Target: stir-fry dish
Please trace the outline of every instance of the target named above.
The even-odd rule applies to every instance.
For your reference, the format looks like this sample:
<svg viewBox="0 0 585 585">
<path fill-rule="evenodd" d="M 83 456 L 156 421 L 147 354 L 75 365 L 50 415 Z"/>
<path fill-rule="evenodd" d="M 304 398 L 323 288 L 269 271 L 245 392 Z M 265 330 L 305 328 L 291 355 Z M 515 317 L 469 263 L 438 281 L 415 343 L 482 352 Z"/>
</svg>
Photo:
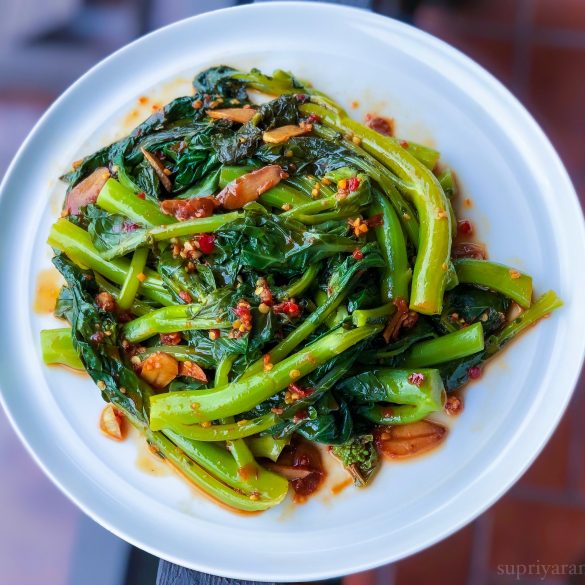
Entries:
<svg viewBox="0 0 585 585">
<path fill-rule="evenodd" d="M 282 70 L 268 77 L 257 70 L 243 72 L 221 65 L 195 76 L 193 95 L 181 97 L 158 109 L 126 137 L 76 162 L 62 179 L 69 184 L 62 215 L 52 226 L 48 242 L 55 252 L 53 263 L 65 279 L 54 313 L 69 326 L 41 332 L 44 362 L 84 369 L 92 377 L 106 402 L 99 425 L 109 437 L 122 440 L 128 423 L 142 432 L 152 451 L 215 500 L 241 511 L 260 511 L 280 504 L 290 489 L 301 501 L 323 484 L 326 459 L 345 468 L 358 488 L 369 484 L 384 459 L 402 459 L 438 446 L 447 434 L 444 418 L 462 411 L 461 387 L 481 375 L 485 365 L 511 340 L 562 304 L 553 291 L 533 299 L 532 278 L 519 270 L 487 260 L 485 247 L 472 240 L 473 224 L 453 211 L 458 192 L 452 171 L 440 162 L 437 150 L 395 137 L 392 121 L 371 114 L 360 124 L 328 96 Z"/>
</svg>

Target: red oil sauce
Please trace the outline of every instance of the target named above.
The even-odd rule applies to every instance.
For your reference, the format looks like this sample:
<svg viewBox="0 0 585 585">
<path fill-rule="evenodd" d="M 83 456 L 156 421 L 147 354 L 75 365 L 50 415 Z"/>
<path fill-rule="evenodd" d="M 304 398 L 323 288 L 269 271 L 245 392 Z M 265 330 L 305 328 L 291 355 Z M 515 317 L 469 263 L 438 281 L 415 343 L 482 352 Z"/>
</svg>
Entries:
<svg viewBox="0 0 585 585">
<path fill-rule="evenodd" d="M 136 467 L 144 472 L 154 476 L 165 476 L 170 474 L 171 472 L 170 466 L 147 445 L 145 441 L 139 446 L 136 461 Z"/>
<path fill-rule="evenodd" d="M 295 436 L 289 446 L 285 448 L 278 460 L 278 464 L 312 472 L 302 479 L 296 479 L 289 481 L 294 491 L 293 501 L 296 503 L 304 503 L 312 495 L 317 492 L 324 482 L 326 475 L 320 450 L 316 446 L 301 438 Z"/>
<path fill-rule="evenodd" d="M 473 206 L 471 198 L 464 198 L 459 206 L 455 196 L 453 204 L 456 213 L 457 221 L 454 227 L 455 232 L 453 241 L 451 254 L 452 258 L 464 258 L 487 259 L 488 253 L 486 245 L 478 240 L 474 223 L 469 219 L 465 217 L 465 210 L 469 209 Z M 455 176 L 456 192 L 461 192 Z"/>
<path fill-rule="evenodd" d="M 252 478 L 253 477 L 257 477 L 258 473 L 257 468 L 252 462 L 248 464 L 239 468 L 238 473 L 239 477 L 244 481 Z"/>
<path fill-rule="evenodd" d="M 164 476 L 175 475 L 183 479 L 196 494 L 201 496 L 228 511 L 235 514 L 247 516 L 255 515 L 261 513 L 261 511 L 256 512 L 252 511 L 251 512 L 235 509 L 210 495 L 204 491 L 186 476 L 169 460 L 160 456 L 155 449 L 149 446 L 142 435 L 134 429 L 130 428 L 128 434 L 135 444 L 137 449 L 136 467 L 143 472 L 157 477 Z"/>
<path fill-rule="evenodd" d="M 330 488 L 331 494 L 336 495 L 340 494 L 340 493 L 348 487 L 353 484 L 353 480 L 349 477 L 347 478 L 341 482 L 336 484 Z"/>
<path fill-rule="evenodd" d="M 40 271 L 38 275 L 33 303 L 33 310 L 39 314 L 51 314 L 54 310 L 60 289 L 64 282 L 61 276 L 54 268 L 44 270 Z"/>
<path fill-rule="evenodd" d="M 395 120 L 392 118 L 383 117 L 372 113 L 368 113 L 365 118 L 366 125 L 375 131 L 383 135 L 388 136 L 394 136 L 395 132 Z"/>
<path fill-rule="evenodd" d="M 67 365 L 63 364 L 55 363 L 57 364 L 47 364 L 46 367 L 53 368 L 57 368 L 61 370 L 65 370 L 69 373 L 85 378 L 89 378 L 89 374 L 83 369 L 79 369 L 73 368 Z"/>
</svg>

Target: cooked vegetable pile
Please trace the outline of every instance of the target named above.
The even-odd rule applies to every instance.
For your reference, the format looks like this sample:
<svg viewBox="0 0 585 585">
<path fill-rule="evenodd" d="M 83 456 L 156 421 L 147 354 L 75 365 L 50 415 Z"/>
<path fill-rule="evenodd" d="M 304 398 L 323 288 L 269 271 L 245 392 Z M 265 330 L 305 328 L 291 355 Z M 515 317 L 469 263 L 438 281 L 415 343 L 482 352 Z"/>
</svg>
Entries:
<svg viewBox="0 0 585 585">
<path fill-rule="evenodd" d="M 438 445 L 447 433 L 443 426 L 426 418 L 436 412 L 458 413 L 462 398 L 453 392 L 481 374 L 483 366 L 514 337 L 562 304 L 552 291 L 533 301 L 531 277 L 517 270 L 486 260 L 484 247 L 469 240 L 473 227 L 468 220 L 457 220 L 451 200 L 457 195 L 453 173 L 438 163 L 438 151 L 393 137 L 389 121 L 370 115 L 366 126 L 353 120 L 330 98 L 282 70 L 269 77 L 256 70 L 246 73 L 222 65 L 199 74 L 194 81 L 194 95 L 178 98 L 154 113 L 125 138 L 75 163 L 64 178 L 69 187 L 62 216 L 52 227 L 48 242 L 55 251 L 54 264 L 66 280 L 54 312 L 71 326 L 41 333 L 44 360 L 87 370 L 108 403 L 99 422 L 111 438 L 123 438 L 125 420 L 141 431 L 153 450 L 208 494 L 230 507 L 250 511 L 268 509 L 282 501 L 291 485 L 301 498 L 318 488 L 324 476 L 322 457 L 335 457 L 350 473 L 357 486 L 365 486 L 379 468 L 381 456 L 405 457 Z M 274 98 L 259 105 L 250 98 L 259 92 Z M 329 446 L 329 453 L 314 449 L 312 442 Z"/>
</svg>

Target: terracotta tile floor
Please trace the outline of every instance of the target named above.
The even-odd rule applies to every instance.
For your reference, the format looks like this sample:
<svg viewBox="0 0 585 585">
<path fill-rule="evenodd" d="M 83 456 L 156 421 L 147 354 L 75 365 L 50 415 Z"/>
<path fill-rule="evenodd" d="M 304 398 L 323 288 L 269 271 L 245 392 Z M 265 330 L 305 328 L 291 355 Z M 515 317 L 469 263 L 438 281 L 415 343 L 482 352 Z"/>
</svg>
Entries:
<svg viewBox="0 0 585 585">
<path fill-rule="evenodd" d="M 527 572 L 532 563 L 585 563 L 585 426 L 582 421 L 585 410 L 585 381 L 584 376 L 567 414 L 548 446 L 519 483 L 500 502 L 471 525 L 426 551 L 389 567 L 348 577 L 344 581 L 345 585 L 460 585 L 504 585 L 510 583 L 585 583 L 584 576 L 556 575 L 537 573 L 512 573 L 506 565 L 523 563 Z M 460 2 L 460 8 L 447 8 L 439 1 L 425 3 L 414 15 L 414 24 L 456 46 L 487 68 L 524 102 L 550 136 L 566 164 L 583 202 L 585 196 L 585 0 L 480 0 Z M 52 98 L 30 92 L 26 95 L 0 94 L 0 135 L 11 139 L 0 141 L 0 174 L 4 171 L 16 145 Z M 62 522 L 66 527 L 63 547 L 69 546 L 75 512 L 50 485 L 47 500 L 53 498 Z M 30 545 L 24 535 L 16 534 L 11 547 L 0 545 L 0 565 L 6 568 L 12 549 Z M 394 0 L 376 0 L 375 5 L 380 12 L 395 10 Z M 12 445 L 26 466 L 33 466 L 20 447 Z M 34 529 L 39 535 L 38 549 L 44 548 L 38 523 Z M 0 492 L 0 502 L 13 502 L 12 498 Z M 63 582 L 46 574 L 42 582 Z M 42 581 L 34 579 L 27 584 Z"/>
</svg>

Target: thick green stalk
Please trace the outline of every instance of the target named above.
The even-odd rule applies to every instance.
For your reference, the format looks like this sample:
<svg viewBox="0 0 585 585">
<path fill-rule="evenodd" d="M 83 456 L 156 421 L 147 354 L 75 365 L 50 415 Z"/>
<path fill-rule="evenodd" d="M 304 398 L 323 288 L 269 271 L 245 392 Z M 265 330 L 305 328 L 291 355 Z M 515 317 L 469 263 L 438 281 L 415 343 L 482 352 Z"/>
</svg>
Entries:
<svg viewBox="0 0 585 585">
<path fill-rule="evenodd" d="M 229 384 L 229 374 L 231 370 L 233 364 L 238 354 L 232 354 L 224 357 L 218 364 L 215 371 L 214 385 L 216 388 Z"/>
<path fill-rule="evenodd" d="M 233 181 L 242 176 L 256 169 L 260 168 L 260 165 L 253 165 L 227 166 L 226 165 L 222 166 L 220 170 L 219 181 L 219 187 L 223 189 L 224 188 Z"/>
<path fill-rule="evenodd" d="M 344 321 L 349 315 L 346 306 L 342 304 L 340 304 L 335 312 L 331 312 L 325 320 L 325 324 L 329 329 L 333 329 Z M 327 302 L 329 297 L 325 291 L 319 288 L 315 293 L 314 299 L 316 307 L 321 307 Z"/>
<path fill-rule="evenodd" d="M 548 291 L 540 297 L 526 310 L 515 319 L 509 323 L 498 333 L 488 339 L 487 346 L 488 353 L 492 353 L 508 342 L 541 319 L 545 318 L 553 311 L 563 305 L 563 301 L 558 297 L 554 291 Z"/>
<path fill-rule="evenodd" d="M 440 152 L 430 147 L 417 143 L 394 138 L 395 141 L 403 148 L 429 169 L 433 171 L 439 160 L 440 156 Z"/>
<path fill-rule="evenodd" d="M 408 424 L 422 420 L 429 414 L 439 409 L 429 409 L 424 405 L 399 405 L 385 406 L 378 404 L 372 404 L 357 407 L 356 411 L 361 416 L 378 425 L 401 425 Z"/>
<path fill-rule="evenodd" d="M 208 427 L 204 427 L 199 424 L 185 424 L 173 422 L 169 422 L 165 423 L 165 429 L 169 429 L 182 436 L 194 440 L 208 442 L 227 441 L 246 446 L 245 443 L 236 440 L 254 435 L 269 429 L 275 425 L 278 420 L 277 415 L 270 413 L 251 420 L 243 420 L 235 422 L 213 425 Z"/>
<path fill-rule="evenodd" d="M 325 94 L 308 85 L 310 84 L 302 83 L 299 87 L 299 81 L 286 72 L 281 70 L 275 70 L 272 76 L 268 76 L 256 69 L 248 72 L 236 72 L 232 77 L 244 82 L 249 87 L 266 94 L 277 96 L 283 94 L 297 93 L 304 94 L 309 94 L 320 103 L 324 106 L 332 109 L 340 114 L 346 113 L 341 107 Z"/>
<path fill-rule="evenodd" d="M 176 467 L 187 478 L 209 495 L 234 508 L 247 511 L 265 510 L 276 505 L 282 501 L 288 491 L 288 482 L 283 478 L 257 465 L 241 467 L 223 447 L 209 442 L 196 441 L 179 435 L 168 429 L 163 432 L 154 432 L 130 415 L 129 420 L 144 432 L 147 440 L 163 458 Z M 152 391 L 148 385 L 142 384 L 145 400 L 152 396 Z"/>
<path fill-rule="evenodd" d="M 452 198 L 457 192 L 457 186 L 456 182 L 455 177 L 451 169 L 447 168 L 438 174 L 437 178 L 441 186 L 447 197 Z"/>
<path fill-rule="evenodd" d="M 71 328 L 58 328 L 60 329 L 41 330 L 40 334 L 41 346 L 41 352 L 44 363 L 48 365 L 57 364 L 65 365 L 75 369 L 83 370 L 84 367 L 72 343 Z"/>
<path fill-rule="evenodd" d="M 355 327 L 360 327 L 366 325 L 385 324 L 396 310 L 396 306 L 392 303 L 387 303 L 387 304 L 371 309 L 361 309 L 355 310 L 352 314 L 352 321 Z"/>
<path fill-rule="evenodd" d="M 530 306 L 532 298 L 532 277 L 507 266 L 493 262 L 468 258 L 462 258 L 454 261 L 459 282 L 484 286 L 502 294 L 517 302 L 521 307 L 526 308 Z"/>
<path fill-rule="evenodd" d="M 405 239 L 401 224 L 393 207 L 387 198 L 375 193 L 373 203 L 370 208 L 370 217 L 379 215 L 382 219 L 382 223 L 374 228 L 376 238 L 386 264 L 381 280 L 381 298 L 385 301 L 391 301 L 401 298 L 408 301 L 409 295 L 409 287 L 412 276 L 412 271 L 409 264 Z"/>
<path fill-rule="evenodd" d="M 146 227 L 151 227 L 168 224 L 175 223 L 176 219 L 169 215 L 164 214 L 156 204 L 148 200 L 139 198 L 134 191 L 124 186 L 114 179 L 109 179 L 100 192 L 96 202 L 97 205 L 109 213 L 122 215 Z"/>
<path fill-rule="evenodd" d="M 258 465 L 251 451 L 242 437 L 236 436 L 226 437 L 226 446 L 232 455 L 234 459 L 241 468 L 247 468 L 256 474 Z M 238 355 L 232 354 L 224 357 L 219 363 L 216 369 L 215 375 L 214 386 L 218 388 L 229 384 L 229 374 L 234 361 Z M 227 417 L 220 420 L 221 426 L 229 426 L 232 433 L 239 431 L 232 426 L 243 426 L 248 423 L 250 434 L 254 434 L 261 431 L 257 430 L 254 423 L 259 421 L 240 421 L 240 425 L 235 424 L 234 417 Z M 267 422 L 269 426 L 264 428 L 269 428 L 275 424 L 276 420 L 274 417 L 274 420 L 260 421 L 260 425 Z"/>
<path fill-rule="evenodd" d="M 403 183 L 402 187 L 417 209 L 420 227 L 418 252 L 413 274 L 410 301 L 410 308 L 422 314 L 436 314 L 441 313 L 451 247 L 452 227 L 448 207 L 448 201 L 439 183 L 433 173 L 396 142 L 347 117 L 342 117 L 317 106 L 312 106 L 311 111 L 317 110 L 322 122 L 340 132 L 354 135 L 360 139 L 362 148 L 392 171 Z M 307 104 L 300 107 L 307 110 Z"/>
<path fill-rule="evenodd" d="M 314 264 L 309 266 L 300 278 L 292 283 L 279 294 L 279 300 L 286 300 L 292 298 L 296 298 L 302 295 L 312 284 L 316 278 L 320 268 L 321 264 Z"/>
<path fill-rule="evenodd" d="M 116 284 L 123 285 L 129 270 L 129 262 L 124 259 L 105 260 L 93 245 L 89 233 L 62 217 L 55 222 L 51 228 L 48 241 L 49 245 L 63 252 L 74 262 L 80 266 L 90 268 Z M 157 273 L 146 268 L 144 272 L 146 278 L 142 285 L 142 295 L 162 305 L 173 305 L 173 299 L 164 288 L 161 280 Z"/>
<path fill-rule="evenodd" d="M 331 185 L 327 185 L 320 182 L 313 176 L 296 174 L 290 177 L 286 180 L 286 183 L 296 188 L 305 194 L 307 198 L 312 198 L 314 189 L 316 188 L 316 184 L 319 184 L 318 190 L 321 197 L 326 198 L 335 195 L 336 189 Z"/>
<path fill-rule="evenodd" d="M 304 204 L 294 207 L 290 210 L 282 214 L 284 217 L 292 217 L 296 219 L 310 215 L 319 213 L 334 208 L 338 203 L 337 199 L 333 196 L 305 202 Z"/>
<path fill-rule="evenodd" d="M 94 276 L 98 285 L 103 291 L 108 292 L 113 296 L 116 301 L 118 300 L 121 292 L 119 288 L 112 284 L 99 274 L 94 272 Z M 152 311 L 153 307 L 147 303 L 139 300 L 135 298 L 130 308 L 131 313 L 137 316 L 142 316 Z"/>
<path fill-rule="evenodd" d="M 266 435 L 258 437 L 253 437 L 246 439 L 246 441 L 253 455 L 257 457 L 269 459 L 275 462 L 277 461 L 284 448 L 288 445 L 290 439 L 276 439 L 269 435 Z"/>
<path fill-rule="evenodd" d="M 189 236 L 197 234 L 213 232 L 221 228 L 227 224 L 243 216 L 242 213 L 234 212 L 214 215 L 208 217 L 192 219 L 168 225 L 158 226 L 145 230 L 135 231 L 118 245 L 101 253 L 102 257 L 107 260 L 128 254 L 141 246 L 149 244 L 152 240 L 157 241 L 163 241 L 184 236 Z"/>
<path fill-rule="evenodd" d="M 347 208 L 349 209 L 343 209 L 327 212 L 316 214 L 299 214 L 294 218 L 306 225 L 315 225 L 324 223 L 330 221 L 335 221 L 347 218 L 355 217 L 356 213 L 355 209 Z"/>
<path fill-rule="evenodd" d="M 153 311 L 148 314 L 128 322 L 124 326 L 122 330 L 125 338 L 132 343 L 137 343 L 155 335 L 180 331 L 199 330 L 222 329 L 230 328 L 232 324 L 228 321 L 221 321 L 216 318 L 203 318 L 197 316 L 203 306 L 196 304 L 188 304 L 164 307 Z"/>
<path fill-rule="evenodd" d="M 212 232 L 217 230 L 230 223 L 244 216 L 239 212 L 231 212 L 229 213 L 213 215 L 206 218 L 197 218 L 176 223 L 171 225 L 156 227 L 146 232 L 146 240 L 150 237 L 156 241 L 162 241 L 172 239 L 172 238 Z"/>
<path fill-rule="evenodd" d="M 421 342 L 414 344 L 404 358 L 403 366 L 411 368 L 433 366 L 457 359 L 469 356 L 484 350 L 484 341 L 483 328 L 481 323 L 476 323 L 470 326 L 437 338 Z"/>
<path fill-rule="evenodd" d="M 123 411 L 127 419 L 144 435 L 147 442 L 156 453 L 202 491 L 219 502 L 238 510 L 254 512 L 265 510 L 279 504 L 284 498 L 288 490 L 288 482 L 278 475 L 264 470 L 257 476 L 244 474 L 228 452 L 218 445 L 196 441 L 182 437 L 171 431 L 154 432 L 145 425 L 144 421 L 122 407 L 119 403 L 116 407 Z M 152 395 L 152 390 L 144 383 L 140 385 L 145 399 Z"/>
<path fill-rule="evenodd" d="M 242 217 L 244 214 L 237 212 L 213 215 L 205 218 L 197 218 L 179 222 L 169 225 L 159 226 L 145 230 L 135 231 L 119 245 L 100 253 L 104 260 L 111 260 L 120 256 L 124 256 L 142 246 L 149 244 L 152 240 L 161 242 L 175 238 L 205 233 L 213 232 L 234 221 Z"/>
<path fill-rule="evenodd" d="M 174 466 L 191 481 L 206 493 L 227 505 L 243 511 L 256 511 L 265 510 L 278 504 L 285 498 L 288 491 L 288 482 L 276 474 L 263 470 L 257 477 L 244 479 L 241 470 L 228 452 L 217 444 L 192 441 L 170 431 L 164 433 L 147 431 L 146 436 L 148 441 L 161 452 L 165 459 Z"/>
<path fill-rule="evenodd" d="M 256 374 L 244 380 L 240 380 L 218 389 L 198 391 L 185 391 L 154 395 L 150 401 L 150 423 L 153 430 L 164 427 L 167 421 L 189 424 L 215 420 L 247 411 L 285 388 L 291 383 L 310 373 L 324 363 L 365 339 L 381 331 L 380 326 L 367 326 L 350 330 L 339 329 L 323 337 L 275 365 L 271 370 Z"/>
<path fill-rule="evenodd" d="M 141 284 L 141 277 L 144 277 L 144 270 L 149 253 L 149 248 L 139 248 L 134 252 L 127 275 L 121 289 L 117 302 L 118 306 L 123 310 L 127 310 L 131 308 Z"/>
<path fill-rule="evenodd" d="M 373 373 L 381 387 L 376 389 L 377 393 L 384 392 L 382 400 L 376 395 L 376 402 L 384 402 L 390 404 L 366 404 L 357 408 L 358 413 L 376 424 L 405 424 L 421 420 L 429 414 L 441 410 L 445 400 L 445 389 L 439 371 L 435 369 L 401 370 L 382 368 L 380 369 L 355 376 L 355 381 L 359 384 L 360 376 L 369 379 Z"/>
</svg>

